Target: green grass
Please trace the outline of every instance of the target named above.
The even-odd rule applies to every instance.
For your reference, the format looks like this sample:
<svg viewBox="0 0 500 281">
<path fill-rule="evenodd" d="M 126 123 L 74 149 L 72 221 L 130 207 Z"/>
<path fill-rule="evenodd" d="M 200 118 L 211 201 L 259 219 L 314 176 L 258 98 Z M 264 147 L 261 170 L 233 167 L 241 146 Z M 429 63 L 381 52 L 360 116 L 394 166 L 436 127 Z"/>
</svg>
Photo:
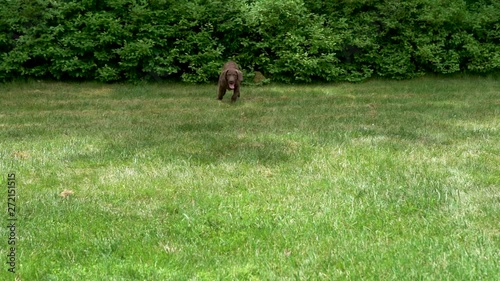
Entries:
<svg viewBox="0 0 500 281">
<path fill-rule="evenodd" d="M 117 85 L 34 82 L 0 84 L 0 166 L 2 189 L 7 190 L 7 173 L 15 171 L 17 178 L 17 280 L 412 280 L 497 280 L 499 275 L 500 219 L 500 82 L 497 78 L 457 78 L 423 78 L 407 81 L 374 81 L 358 84 L 243 87 L 241 100 L 234 104 L 216 101 L 216 85 L 200 86 L 172 84 Z M 14 275 L 6 271 L 7 229 L 2 227 L 0 280 L 14 280 Z M 75 193 L 65 199 L 58 195 L 66 188 Z M 5 211 L 7 197 L 5 191 L 3 202 Z"/>
</svg>

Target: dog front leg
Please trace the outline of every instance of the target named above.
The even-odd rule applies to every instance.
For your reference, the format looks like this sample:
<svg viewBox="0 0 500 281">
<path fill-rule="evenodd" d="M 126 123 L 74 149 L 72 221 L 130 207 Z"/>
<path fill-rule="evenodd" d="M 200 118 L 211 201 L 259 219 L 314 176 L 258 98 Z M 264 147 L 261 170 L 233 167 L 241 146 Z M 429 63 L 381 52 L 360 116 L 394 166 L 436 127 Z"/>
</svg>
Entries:
<svg viewBox="0 0 500 281">
<path fill-rule="evenodd" d="M 225 95 L 226 91 L 226 89 L 222 87 L 219 86 L 218 93 L 218 100 L 222 100 L 224 95 Z"/>
<path fill-rule="evenodd" d="M 235 87 L 234 92 L 231 99 L 232 102 L 235 102 L 240 95 L 239 87 Z"/>
</svg>

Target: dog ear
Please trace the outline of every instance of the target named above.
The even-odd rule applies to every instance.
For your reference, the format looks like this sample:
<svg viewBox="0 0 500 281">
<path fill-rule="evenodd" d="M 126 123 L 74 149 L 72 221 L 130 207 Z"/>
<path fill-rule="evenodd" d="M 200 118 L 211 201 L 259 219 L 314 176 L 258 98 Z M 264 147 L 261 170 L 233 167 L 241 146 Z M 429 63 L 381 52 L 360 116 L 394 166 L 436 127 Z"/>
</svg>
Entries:
<svg viewBox="0 0 500 281">
<path fill-rule="evenodd" d="M 237 70 L 238 79 L 240 82 L 243 81 L 243 76 L 241 71 L 239 70 Z"/>
<path fill-rule="evenodd" d="M 219 83 L 222 83 L 227 84 L 227 79 L 226 77 L 228 70 L 224 70 L 221 74 L 219 78 Z"/>
</svg>

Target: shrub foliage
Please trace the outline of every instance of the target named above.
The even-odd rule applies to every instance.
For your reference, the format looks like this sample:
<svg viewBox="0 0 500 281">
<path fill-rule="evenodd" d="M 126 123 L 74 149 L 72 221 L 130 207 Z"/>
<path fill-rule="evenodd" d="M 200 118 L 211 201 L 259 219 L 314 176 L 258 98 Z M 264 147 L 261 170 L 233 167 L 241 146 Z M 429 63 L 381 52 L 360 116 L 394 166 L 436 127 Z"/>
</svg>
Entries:
<svg viewBox="0 0 500 281">
<path fill-rule="evenodd" d="M 247 71 L 259 70 L 276 81 L 290 82 L 329 81 L 359 81 L 375 75 L 399 79 L 412 77 L 427 73 L 453 73 L 465 71 L 479 73 L 497 72 L 500 68 L 500 2 L 491 0 L 413 0 L 409 1 L 397 0 L 251 0 L 241 1 L 219 0 L 195 0 L 189 1 L 157 0 L 0 0 L 0 81 L 21 77 L 33 77 L 108 81 L 154 79 L 170 77 L 192 82 L 204 82 L 216 80 L 221 66 L 227 59 L 234 59 Z"/>
</svg>

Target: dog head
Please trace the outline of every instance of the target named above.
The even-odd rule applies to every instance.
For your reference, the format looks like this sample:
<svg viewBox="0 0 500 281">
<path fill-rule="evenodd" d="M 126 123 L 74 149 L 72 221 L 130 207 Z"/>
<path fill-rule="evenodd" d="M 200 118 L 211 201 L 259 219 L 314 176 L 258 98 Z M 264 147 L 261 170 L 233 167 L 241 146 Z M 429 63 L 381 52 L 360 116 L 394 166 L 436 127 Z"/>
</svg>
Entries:
<svg viewBox="0 0 500 281">
<path fill-rule="evenodd" d="M 236 69 L 228 69 L 224 71 L 223 75 L 225 80 L 227 84 L 229 89 L 234 90 L 235 86 L 237 85 L 243 80 L 242 76 L 242 72 Z"/>
</svg>

